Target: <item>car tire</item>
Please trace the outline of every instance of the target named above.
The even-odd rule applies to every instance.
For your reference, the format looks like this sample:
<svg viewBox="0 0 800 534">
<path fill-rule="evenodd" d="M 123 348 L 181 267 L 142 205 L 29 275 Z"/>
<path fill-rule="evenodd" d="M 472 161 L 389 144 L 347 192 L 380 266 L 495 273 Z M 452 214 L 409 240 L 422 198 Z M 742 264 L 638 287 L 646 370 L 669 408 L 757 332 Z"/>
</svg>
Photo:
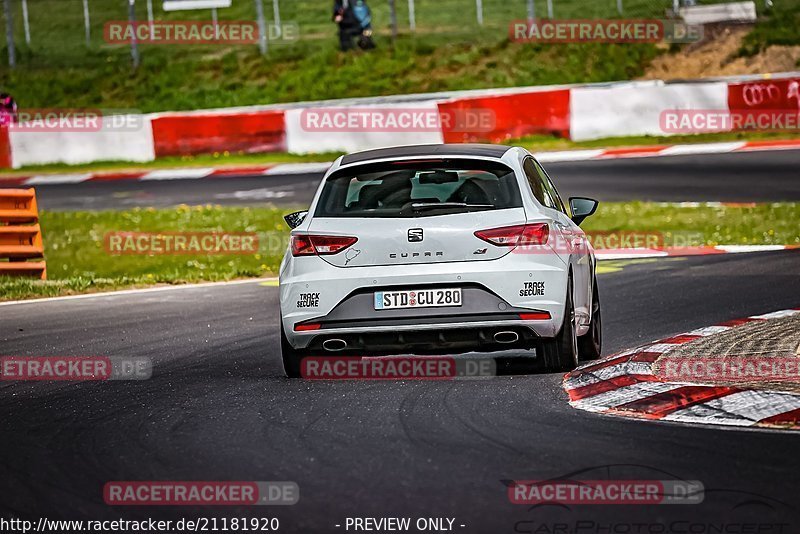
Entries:
<svg viewBox="0 0 800 534">
<path fill-rule="evenodd" d="M 575 314 L 573 299 L 573 286 L 571 277 L 569 278 L 565 303 L 565 311 L 563 324 L 557 336 L 553 339 L 543 340 L 539 346 L 541 350 L 545 369 L 550 372 L 563 372 L 570 371 L 576 368 L 578 364 L 578 341 L 576 333 Z"/>
<path fill-rule="evenodd" d="M 583 361 L 590 360 L 594 360 L 600 357 L 602 352 L 602 319 L 599 295 L 596 278 L 595 277 L 593 284 L 591 319 L 589 331 L 584 335 L 578 338 L 579 359 Z"/>
<path fill-rule="evenodd" d="M 287 378 L 301 378 L 301 366 L 302 360 L 305 355 L 304 353 L 292 347 L 286 336 L 282 324 L 281 327 L 281 353 L 284 372 Z"/>
</svg>

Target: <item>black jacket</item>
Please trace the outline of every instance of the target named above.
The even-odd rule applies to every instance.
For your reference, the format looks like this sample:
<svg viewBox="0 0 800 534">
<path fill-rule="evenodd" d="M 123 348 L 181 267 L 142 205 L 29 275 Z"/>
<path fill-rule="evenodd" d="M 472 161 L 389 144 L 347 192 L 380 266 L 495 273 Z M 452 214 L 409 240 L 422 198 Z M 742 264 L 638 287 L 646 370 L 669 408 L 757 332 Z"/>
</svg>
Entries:
<svg viewBox="0 0 800 534">
<path fill-rule="evenodd" d="M 345 7 L 345 0 L 334 0 L 334 3 L 332 20 L 335 20 L 336 16 L 340 15 L 343 17 L 339 24 L 342 29 L 356 29 L 360 28 L 360 25 L 349 2 L 348 3 L 347 7 Z"/>
</svg>

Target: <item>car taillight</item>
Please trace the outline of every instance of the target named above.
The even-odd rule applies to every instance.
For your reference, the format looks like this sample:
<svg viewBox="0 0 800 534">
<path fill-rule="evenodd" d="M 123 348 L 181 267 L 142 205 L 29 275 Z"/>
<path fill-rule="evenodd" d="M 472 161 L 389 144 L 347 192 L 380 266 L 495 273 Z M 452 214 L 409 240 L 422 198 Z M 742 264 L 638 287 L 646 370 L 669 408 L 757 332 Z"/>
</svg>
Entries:
<svg viewBox="0 0 800 534">
<path fill-rule="evenodd" d="M 501 246 L 514 246 L 543 245 L 547 243 L 549 234 L 549 227 L 547 223 L 535 223 L 537 224 L 518 225 L 477 231 L 473 234 L 479 238 L 494 245 Z"/>
<path fill-rule="evenodd" d="M 299 323 L 294 325 L 294 331 L 312 331 L 317 330 L 321 328 L 321 323 Z"/>
<path fill-rule="evenodd" d="M 336 254 L 349 247 L 358 241 L 357 237 L 343 236 L 307 235 L 292 235 L 290 243 L 293 256 L 318 255 L 329 255 Z"/>
<path fill-rule="evenodd" d="M 545 311 L 540 312 L 520 313 L 518 317 L 522 320 L 547 320 L 551 319 L 550 313 Z"/>
</svg>

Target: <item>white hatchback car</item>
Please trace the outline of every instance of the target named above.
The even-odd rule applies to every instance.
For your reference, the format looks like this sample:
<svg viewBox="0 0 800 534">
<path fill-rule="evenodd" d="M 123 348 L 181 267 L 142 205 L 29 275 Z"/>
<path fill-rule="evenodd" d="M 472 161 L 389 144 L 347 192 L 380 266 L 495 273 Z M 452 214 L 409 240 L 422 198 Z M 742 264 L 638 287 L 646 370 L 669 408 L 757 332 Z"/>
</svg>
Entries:
<svg viewBox="0 0 800 534">
<path fill-rule="evenodd" d="M 285 218 L 292 229 L 289 248 L 280 267 L 281 345 L 284 369 L 288 377 L 300 377 L 302 357 L 332 355 L 365 356 L 486 352 L 514 349 L 532 350 L 548 371 L 566 371 L 576 367 L 580 359 L 595 359 L 601 354 L 601 318 L 594 251 L 578 225 L 598 208 L 596 200 L 574 197 L 565 205 L 545 170 L 528 151 L 515 146 L 446 144 L 396 147 L 341 156 L 326 173 L 307 212 L 294 213 Z"/>
</svg>

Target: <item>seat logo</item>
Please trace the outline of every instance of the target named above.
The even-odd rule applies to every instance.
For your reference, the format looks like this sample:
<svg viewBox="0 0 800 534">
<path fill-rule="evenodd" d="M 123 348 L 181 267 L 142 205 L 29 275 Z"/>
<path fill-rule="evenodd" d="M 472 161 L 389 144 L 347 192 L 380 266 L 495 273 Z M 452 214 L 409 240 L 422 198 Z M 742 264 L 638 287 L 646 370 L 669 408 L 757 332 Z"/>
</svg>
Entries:
<svg viewBox="0 0 800 534">
<path fill-rule="evenodd" d="M 423 229 L 419 228 L 408 229 L 408 242 L 419 242 L 423 241 Z"/>
</svg>

